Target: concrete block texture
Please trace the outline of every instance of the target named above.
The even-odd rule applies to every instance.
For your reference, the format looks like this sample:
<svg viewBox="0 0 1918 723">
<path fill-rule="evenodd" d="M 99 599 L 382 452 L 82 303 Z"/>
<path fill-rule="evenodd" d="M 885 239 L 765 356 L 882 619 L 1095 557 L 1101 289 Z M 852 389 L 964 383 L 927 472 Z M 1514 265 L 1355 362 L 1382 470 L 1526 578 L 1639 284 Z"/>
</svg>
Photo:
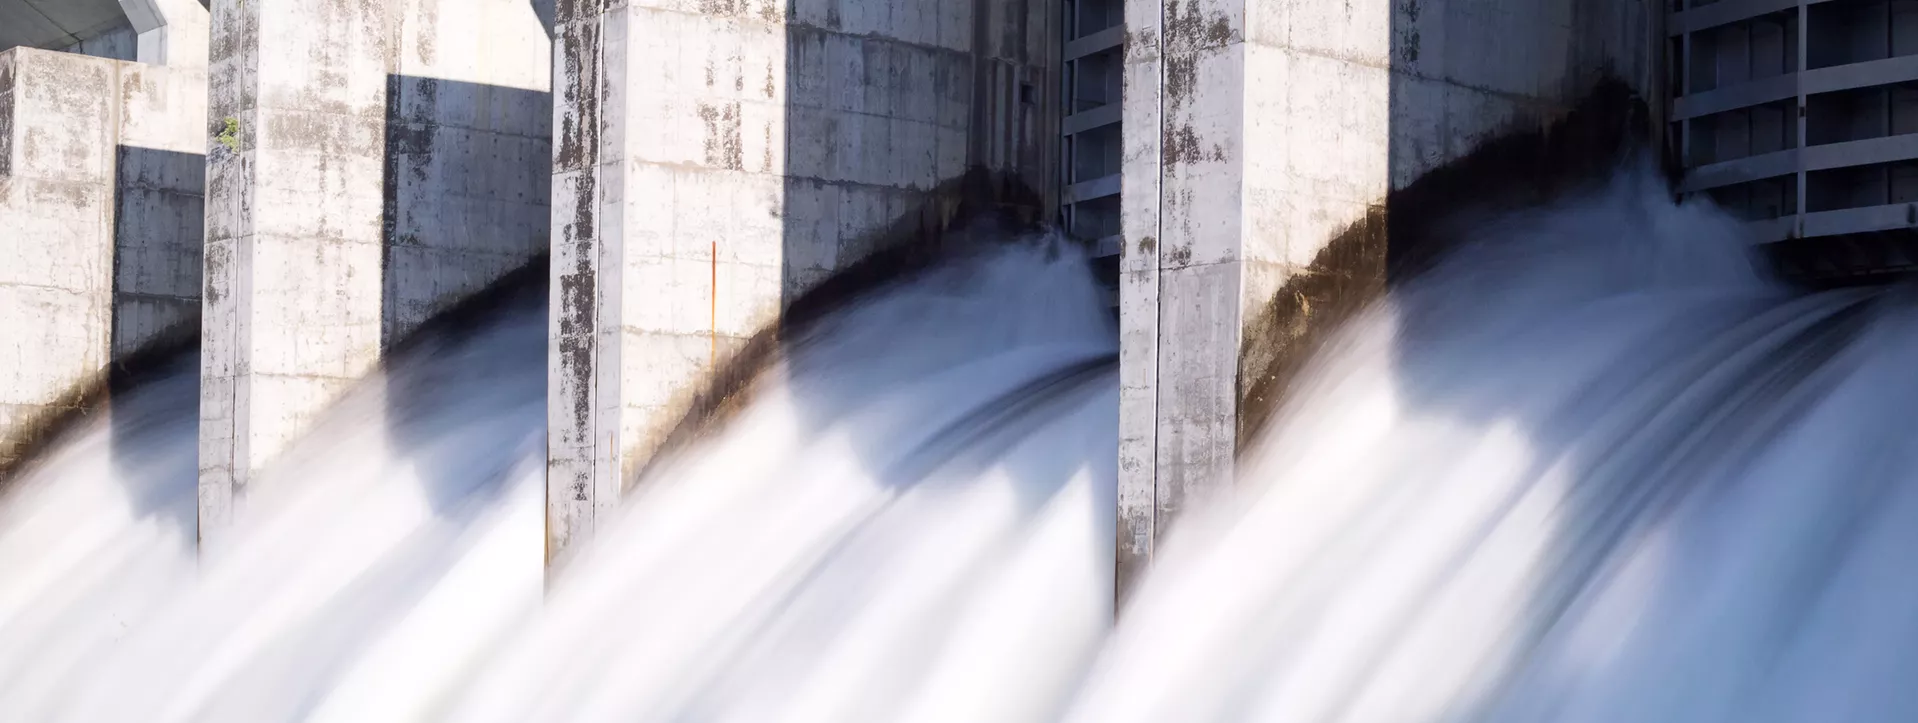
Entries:
<svg viewBox="0 0 1918 723">
<path fill-rule="evenodd" d="M 196 314 L 200 296 L 205 74 L 197 69 L 160 67 L 54 51 L 16 48 L 0 53 L 0 230 L 0 325 L 9 332 L 0 346 L 0 407 L 8 410 L 0 438 L 10 438 L 11 427 L 54 413 L 63 394 L 167 328 Z M 0 462 L 13 453 L 0 448 Z"/>
<path fill-rule="evenodd" d="M 1241 371 L 1248 355 L 1270 354 L 1269 330 L 1314 323 L 1305 317 L 1254 327 L 1253 319 L 1287 283 L 1312 278 L 1379 277 L 1356 287 L 1383 288 L 1384 246 L 1352 254 L 1329 252 L 1326 243 L 1354 224 L 1378 215 L 1387 192 L 1466 152 L 1493 132 L 1559 112 L 1606 70 L 1636 84 L 1647 97 L 1658 98 L 1661 5 L 1651 0 L 1352 0 L 1127 0 L 1121 281 L 1120 580 L 1150 557 L 1151 542 L 1193 498 L 1229 491 L 1247 387 Z"/>
<path fill-rule="evenodd" d="M 560 0 L 555 9 L 554 283 L 549 456 L 549 551 L 555 554 L 583 535 L 684 413 L 700 378 L 752 334 L 777 320 L 787 300 L 871 251 L 867 235 L 929 200 L 937 188 L 977 165 L 1019 175 L 1033 189 L 1050 187 L 1055 4 L 1044 0 L 887 0 L 879 3 L 832 0 Z"/>
<path fill-rule="evenodd" d="M 522 0 L 326 0 L 309 4 L 220 0 L 212 3 L 211 112 L 200 130 L 209 150 L 201 442 L 201 518 L 203 531 L 218 529 L 237 492 L 349 384 L 371 370 L 385 350 L 433 315 L 547 248 L 551 165 L 550 40 L 536 5 Z"/>
</svg>

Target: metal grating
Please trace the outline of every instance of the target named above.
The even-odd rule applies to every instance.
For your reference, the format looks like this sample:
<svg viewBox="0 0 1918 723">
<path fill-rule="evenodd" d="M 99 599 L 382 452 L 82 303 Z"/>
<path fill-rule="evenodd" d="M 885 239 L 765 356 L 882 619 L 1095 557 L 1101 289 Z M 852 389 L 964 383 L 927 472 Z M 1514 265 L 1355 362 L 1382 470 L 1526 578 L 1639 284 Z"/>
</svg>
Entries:
<svg viewBox="0 0 1918 723">
<path fill-rule="evenodd" d="M 1748 222 L 1758 241 L 1769 244 L 1788 272 L 1824 281 L 1877 277 L 1918 266 L 1904 238 L 1918 234 L 1918 0 L 1669 0 L 1670 86 L 1678 90 L 1670 119 L 1685 173 L 1680 189 L 1687 194 L 1703 194 Z"/>
<path fill-rule="evenodd" d="M 1062 85 L 1059 224 L 1068 234 L 1089 243 L 1101 268 L 1109 265 L 1112 279 L 1116 285 L 1116 263 L 1120 248 L 1121 100 L 1122 96 L 1123 0 L 1064 0 L 1061 81 Z"/>
</svg>

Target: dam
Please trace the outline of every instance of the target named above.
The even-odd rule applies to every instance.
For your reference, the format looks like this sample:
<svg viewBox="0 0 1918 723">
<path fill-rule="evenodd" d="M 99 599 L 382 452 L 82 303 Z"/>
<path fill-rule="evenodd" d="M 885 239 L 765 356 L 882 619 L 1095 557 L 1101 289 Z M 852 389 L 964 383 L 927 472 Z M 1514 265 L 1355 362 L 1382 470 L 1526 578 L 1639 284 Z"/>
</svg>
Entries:
<svg viewBox="0 0 1918 723">
<path fill-rule="evenodd" d="M 1918 18 L 1906 2 L 1088 0 L 604 2 L 13 0 L 0 13 L 0 225 L 17 268 L 0 278 L 0 323 L 11 347 L 0 393 L 0 718 L 31 720 L 1582 720 L 1899 718 L 1903 587 L 1878 583 L 1906 531 L 1909 464 L 1897 436 L 1909 332 L 1905 98 Z"/>
</svg>

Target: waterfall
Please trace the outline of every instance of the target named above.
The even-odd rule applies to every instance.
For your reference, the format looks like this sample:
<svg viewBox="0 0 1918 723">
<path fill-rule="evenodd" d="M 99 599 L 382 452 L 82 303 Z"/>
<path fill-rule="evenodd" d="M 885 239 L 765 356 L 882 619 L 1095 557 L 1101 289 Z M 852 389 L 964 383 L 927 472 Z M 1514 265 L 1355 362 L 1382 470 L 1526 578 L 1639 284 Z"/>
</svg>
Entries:
<svg viewBox="0 0 1918 723">
<path fill-rule="evenodd" d="M 1918 447 L 1908 440 L 1918 396 L 1918 306 L 1905 288 L 1805 291 L 1766 276 L 1735 222 L 1703 204 L 1674 204 L 1657 174 L 1632 165 L 1584 193 L 1475 220 L 1464 245 L 1342 326 L 1294 380 L 1272 422 L 1245 444 L 1235 489 L 1199 503 L 1175 523 L 1122 611 L 1112 608 L 1119 399 L 1116 327 L 1080 251 L 1044 235 L 957 254 L 905 283 L 871 289 L 781 341 L 721 420 L 651 463 L 593 537 L 548 577 L 544 558 L 545 320 L 543 277 L 457 334 L 427 333 L 350 392 L 243 491 L 231 525 L 195 545 L 197 355 L 185 353 L 40 456 L 0 501 L 0 720 L 43 721 L 1182 721 L 1894 721 L 1918 717 L 1906 680 L 1918 665 L 1918 589 L 1901 556 L 1918 545 Z"/>
</svg>

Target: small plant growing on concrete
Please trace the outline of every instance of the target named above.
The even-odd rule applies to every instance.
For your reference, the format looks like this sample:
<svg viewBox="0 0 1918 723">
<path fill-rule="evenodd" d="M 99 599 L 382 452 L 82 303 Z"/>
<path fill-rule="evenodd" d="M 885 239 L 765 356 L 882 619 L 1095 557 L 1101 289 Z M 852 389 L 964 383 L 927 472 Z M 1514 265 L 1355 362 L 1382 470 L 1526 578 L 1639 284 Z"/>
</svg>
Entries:
<svg viewBox="0 0 1918 723">
<path fill-rule="evenodd" d="M 229 150 L 237 153 L 239 148 L 239 124 L 237 119 L 233 117 L 224 117 L 223 122 L 223 129 L 216 137 L 216 141 L 228 148 Z"/>
</svg>

